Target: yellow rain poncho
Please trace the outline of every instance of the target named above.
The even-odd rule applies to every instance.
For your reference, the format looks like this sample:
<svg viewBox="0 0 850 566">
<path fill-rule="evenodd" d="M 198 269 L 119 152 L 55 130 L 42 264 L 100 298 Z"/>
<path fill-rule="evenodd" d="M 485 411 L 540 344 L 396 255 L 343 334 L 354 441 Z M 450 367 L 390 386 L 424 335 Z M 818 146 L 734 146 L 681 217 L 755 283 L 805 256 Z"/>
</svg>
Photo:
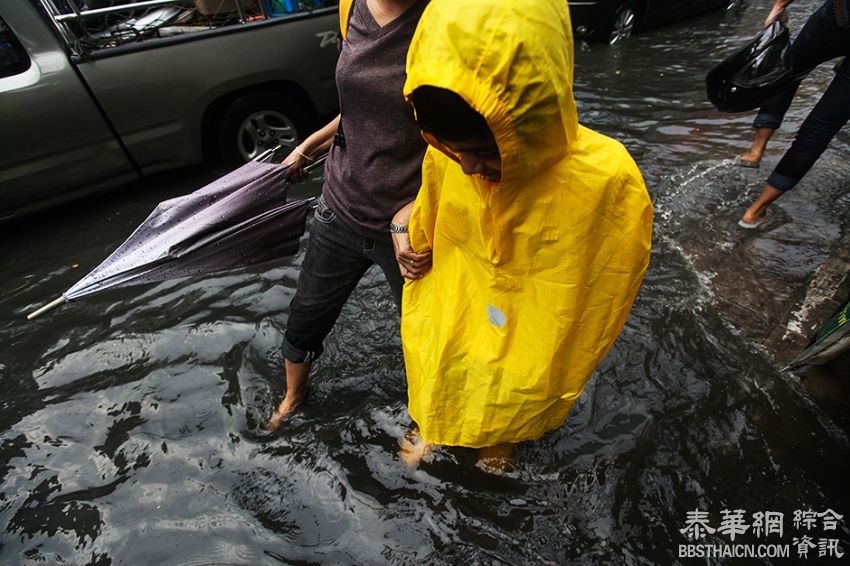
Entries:
<svg viewBox="0 0 850 566">
<path fill-rule="evenodd" d="M 425 440 L 437 444 L 476 447 L 534 439 L 563 422 L 582 389 L 621 331 L 648 265 L 653 210 L 639 171 L 622 144 L 579 125 L 573 95 L 573 44 L 567 4 L 564 0 L 432 0 L 422 17 L 408 53 L 405 97 L 424 84 L 452 90 L 488 120 L 502 158 L 502 178 L 498 184 L 464 174 L 459 164 L 434 147 L 428 148 L 423 165 L 422 187 L 416 200 L 409 228 L 413 249 L 433 251 L 433 268 L 421 279 L 406 282 L 403 299 L 402 336 L 409 389 L 409 411 Z"/>
</svg>

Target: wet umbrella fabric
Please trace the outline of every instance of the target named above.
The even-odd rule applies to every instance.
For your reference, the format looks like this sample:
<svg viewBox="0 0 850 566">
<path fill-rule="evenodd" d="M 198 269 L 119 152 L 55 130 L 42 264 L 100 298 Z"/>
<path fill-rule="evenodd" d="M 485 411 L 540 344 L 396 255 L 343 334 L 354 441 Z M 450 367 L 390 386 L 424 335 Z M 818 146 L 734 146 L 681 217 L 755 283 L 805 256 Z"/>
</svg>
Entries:
<svg viewBox="0 0 850 566">
<path fill-rule="evenodd" d="M 59 304 L 106 289 L 160 281 L 192 275 L 215 272 L 254 264 L 297 253 L 300 236 L 304 233 L 309 200 L 286 204 L 286 167 L 276 164 L 249 162 L 238 169 L 191 194 L 162 202 L 122 245 L 103 262 L 50 305 Z M 44 311 L 40 309 L 29 316 L 33 318 Z"/>
</svg>

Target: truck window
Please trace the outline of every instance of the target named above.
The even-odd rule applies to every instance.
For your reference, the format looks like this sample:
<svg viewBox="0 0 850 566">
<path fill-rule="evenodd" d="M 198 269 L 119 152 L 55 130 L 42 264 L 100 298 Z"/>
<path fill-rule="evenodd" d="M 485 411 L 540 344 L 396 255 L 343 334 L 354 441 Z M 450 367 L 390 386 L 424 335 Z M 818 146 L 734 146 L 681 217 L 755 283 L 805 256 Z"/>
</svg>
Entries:
<svg viewBox="0 0 850 566">
<path fill-rule="evenodd" d="M 0 18 L 0 78 L 11 76 L 24 72 L 30 67 L 30 60 L 28 55 L 12 31 L 2 18 Z"/>
<path fill-rule="evenodd" d="M 77 55 L 145 41 L 240 25 L 317 10 L 321 10 L 338 3 L 332 0 L 160 0 L 144 2 L 140 0 L 38 0 L 44 9 L 59 25 L 72 51 Z"/>
</svg>

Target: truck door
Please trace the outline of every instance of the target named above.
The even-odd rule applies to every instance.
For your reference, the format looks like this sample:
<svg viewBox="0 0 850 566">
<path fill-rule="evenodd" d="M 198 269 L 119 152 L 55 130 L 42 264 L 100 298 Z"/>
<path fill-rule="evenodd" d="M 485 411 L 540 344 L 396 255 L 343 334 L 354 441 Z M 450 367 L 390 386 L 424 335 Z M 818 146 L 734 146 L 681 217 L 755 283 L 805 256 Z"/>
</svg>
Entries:
<svg viewBox="0 0 850 566">
<path fill-rule="evenodd" d="M 135 179 L 138 173 L 70 61 L 61 43 L 53 34 L 43 18 L 29 2 L 5 2 L 0 2 L 0 217 L 48 206 L 80 194 Z"/>
</svg>

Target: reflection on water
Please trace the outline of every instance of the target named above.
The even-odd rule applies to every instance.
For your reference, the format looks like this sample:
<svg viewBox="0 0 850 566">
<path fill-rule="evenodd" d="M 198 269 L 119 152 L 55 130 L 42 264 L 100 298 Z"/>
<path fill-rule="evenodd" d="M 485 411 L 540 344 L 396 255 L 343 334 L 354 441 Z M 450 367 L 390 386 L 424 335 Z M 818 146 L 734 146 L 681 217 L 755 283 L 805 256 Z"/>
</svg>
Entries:
<svg viewBox="0 0 850 566">
<path fill-rule="evenodd" d="M 715 55 L 752 34 L 764 7 L 753 6 L 737 20 L 711 15 L 636 37 L 621 47 L 578 46 L 576 90 L 583 122 L 625 142 L 640 163 L 658 209 L 653 262 L 628 325 L 562 428 L 520 448 L 518 468 L 500 478 L 475 469 L 473 452 L 441 449 L 417 470 L 405 470 L 398 457 L 398 443 L 409 424 L 395 309 L 378 271 L 371 272 L 345 308 L 312 379 L 309 402 L 275 437 L 258 437 L 254 431 L 283 391 L 280 345 L 301 256 L 257 268 L 104 293 L 84 299 L 31 324 L 22 315 L 67 288 L 119 244 L 163 194 L 157 190 L 81 205 L 39 227 L 23 223 L 4 233 L 4 279 L 0 293 L 0 376 L 3 386 L 0 416 L 0 557 L 3 563 L 143 564 L 414 563 L 668 564 L 675 562 L 688 510 L 709 510 L 716 525 L 723 509 L 785 512 L 785 543 L 791 544 L 793 511 L 800 509 L 850 511 L 845 485 L 850 450 L 845 432 L 814 404 L 795 378 L 781 374 L 728 320 L 711 252 L 736 246 L 741 237 L 731 226 L 763 178 L 731 166 L 730 158 L 747 145 L 749 116 L 718 115 L 704 100 L 702 80 Z M 804 193 L 784 214 L 795 214 L 794 233 L 754 239 L 749 252 L 788 256 L 775 275 L 770 294 L 790 293 L 783 283 L 789 269 L 812 271 L 825 258 L 822 247 L 793 245 L 802 231 L 821 241 L 837 237 L 830 223 L 809 222 L 837 202 L 847 209 L 847 138 L 838 139 L 812 174 L 825 191 Z M 767 160 L 776 159 L 830 75 L 824 70 L 806 84 Z M 795 26 L 816 1 L 795 3 Z M 849 551 L 847 522 L 832 534 Z"/>
</svg>

